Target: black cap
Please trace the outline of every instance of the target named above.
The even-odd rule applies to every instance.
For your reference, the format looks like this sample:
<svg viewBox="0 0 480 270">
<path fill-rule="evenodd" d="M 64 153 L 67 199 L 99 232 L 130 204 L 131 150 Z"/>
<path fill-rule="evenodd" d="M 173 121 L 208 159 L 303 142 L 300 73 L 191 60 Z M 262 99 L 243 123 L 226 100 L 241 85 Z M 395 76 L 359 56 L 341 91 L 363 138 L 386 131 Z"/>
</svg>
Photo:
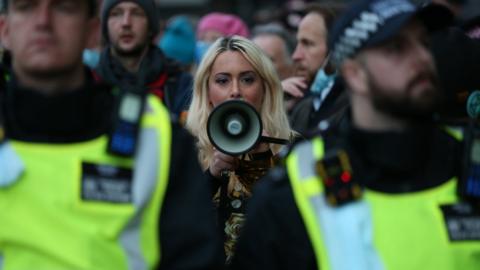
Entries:
<svg viewBox="0 0 480 270">
<path fill-rule="evenodd" d="M 332 60 L 335 65 L 340 65 L 344 60 L 353 56 L 362 49 L 379 44 L 393 37 L 414 17 L 419 18 L 425 25 L 430 30 L 438 29 L 447 25 L 453 20 L 453 14 L 445 8 L 443 6 L 432 4 L 419 8 L 408 0 L 360 0 L 351 5 L 347 10 L 336 22 L 331 30 L 328 43 L 329 47 L 332 52 Z"/>
</svg>

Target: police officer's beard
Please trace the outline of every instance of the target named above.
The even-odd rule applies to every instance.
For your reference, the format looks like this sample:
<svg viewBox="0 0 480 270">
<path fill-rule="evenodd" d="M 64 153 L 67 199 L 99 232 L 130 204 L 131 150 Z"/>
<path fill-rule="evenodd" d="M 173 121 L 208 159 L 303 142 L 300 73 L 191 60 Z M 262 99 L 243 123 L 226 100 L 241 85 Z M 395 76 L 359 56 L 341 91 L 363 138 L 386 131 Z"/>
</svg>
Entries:
<svg viewBox="0 0 480 270">
<path fill-rule="evenodd" d="M 378 110 L 397 118 L 403 119 L 416 122 L 421 121 L 430 121 L 433 115 L 438 109 L 444 98 L 438 86 L 438 78 L 432 73 L 423 73 L 425 74 L 420 74 L 409 82 L 406 89 L 402 91 L 398 91 L 398 89 L 387 89 L 381 88 L 372 76 L 369 76 L 369 85 L 372 96 L 373 106 Z M 421 95 L 414 97 L 410 95 L 414 86 L 420 81 L 427 78 L 432 82 L 432 87 L 427 89 L 423 89 Z"/>
</svg>

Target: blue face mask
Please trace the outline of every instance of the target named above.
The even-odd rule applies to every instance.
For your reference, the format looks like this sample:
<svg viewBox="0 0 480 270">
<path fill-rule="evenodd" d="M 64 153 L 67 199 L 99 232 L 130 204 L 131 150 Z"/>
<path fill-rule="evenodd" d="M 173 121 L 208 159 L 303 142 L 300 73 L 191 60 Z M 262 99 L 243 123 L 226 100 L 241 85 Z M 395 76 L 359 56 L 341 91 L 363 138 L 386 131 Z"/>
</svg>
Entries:
<svg viewBox="0 0 480 270">
<path fill-rule="evenodd" d="M 311 93 L 315 95 L 319 95 L 325 90 L 331 87 L 332 86 L 337 75 L 336 71 L 335 73 L 331 75 L 327 75 L 324 69 L 322 67 L 317 73 L 314 81 L 310 89 Z"/>
<path fill-rule="evenodd" d="M 200 63 L 203 57 L 209 48 L 212 44 L 212 43 L 202 41 L 198 41 L 196 42 L 195 55 L 195 60 L 197 64 Z"/>
<path fill-rule="evenodd" d="M 98 64 L 100 59 L 100 53 L 94 50 L 89 49 L 85 49 L 83 52 L 83 63 L 91 68 L 95 68 Z"/>
</svg>

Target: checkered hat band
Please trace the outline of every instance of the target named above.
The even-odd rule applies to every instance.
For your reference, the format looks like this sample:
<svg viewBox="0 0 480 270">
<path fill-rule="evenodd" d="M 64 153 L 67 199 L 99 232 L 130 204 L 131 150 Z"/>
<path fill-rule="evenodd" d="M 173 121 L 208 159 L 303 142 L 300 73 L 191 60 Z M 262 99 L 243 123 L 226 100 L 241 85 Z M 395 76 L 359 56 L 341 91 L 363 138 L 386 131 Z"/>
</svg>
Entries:
<svg viewBox="0 0 480 270">
<path fill-rule="evenodd" d="M 359 48 L 374 34 L 376 33 L 379 28 L 384 22 L 384 20 L 376 14 L 368 11 L 363 11 L 357 19 L 353 20 L 350 26 L 346 27 L 343 33 L 333 48 L 332 59 L 335 64 L 339 64 L 343 62 L 343 60 L 351 56 L 356 53 Z"/>
</svg>

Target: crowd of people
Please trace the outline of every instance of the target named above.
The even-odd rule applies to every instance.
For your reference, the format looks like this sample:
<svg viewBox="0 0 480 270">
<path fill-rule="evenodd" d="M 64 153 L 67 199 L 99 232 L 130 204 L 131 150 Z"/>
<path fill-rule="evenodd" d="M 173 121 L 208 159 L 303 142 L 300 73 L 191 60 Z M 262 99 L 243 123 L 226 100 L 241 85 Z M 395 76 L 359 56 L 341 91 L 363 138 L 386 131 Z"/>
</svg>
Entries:
<svg viewBox="0 0 480 270">
<path fill-rule="evenodd" d="M 194 25 L 188 16 L 175 16 L 160 30 L 158 7 L 155 0 L 2 0 L 0 20 L 0 41 L 3 48 L 0 83 L 0 269 L 330 269 L 334 270 L 361 269 L 480 269 L 480 75 L 480 25 L 479 20 L 461 21 L 458 13 L 465 1 L 355 0 L 347 3 L 323 0 L 314 1 L 300 10 L 302 17 L 294 31 L 278 20 L 251 27 L 237 15 L 219 12 L 207 13 Z M 218 110 L 233 101 L 238 105 Z"/>
</svg>

